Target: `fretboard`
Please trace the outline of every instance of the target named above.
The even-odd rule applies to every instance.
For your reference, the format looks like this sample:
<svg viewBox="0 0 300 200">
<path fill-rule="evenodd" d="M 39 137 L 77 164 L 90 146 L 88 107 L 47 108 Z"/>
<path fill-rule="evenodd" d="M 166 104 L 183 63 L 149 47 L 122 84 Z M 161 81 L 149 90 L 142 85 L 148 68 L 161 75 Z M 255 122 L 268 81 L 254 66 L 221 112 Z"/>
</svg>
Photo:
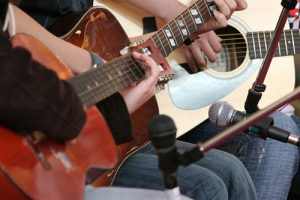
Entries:
<svg viewBox="0 0 300 200">
<path fill-rule="evenodd" d="M 275 31 L 261 31 L 257 32 L 248 32 L 247 35 L 247 40 L 250 59 L 254 59 L 263 58 L 266 54 L 268 48 L 272 39 L 274 32 Z M 276 50 L 274 56 L 283 56 L 292 55 L 296 54 L 300 52 L 300 34 L 299 29 L 295 29 L 293 30 L 284 30 L 281 37 L 280 42 L 279 42 Z"/>
<path fill-rule="evenodd" d="M 129 54 L 125 56 L 119 57 L 108 62 L 92 70 L 90 70 L 82 74 L 76 76 L 68 80 L 72 84 L 81 100 L 86 107 L 89 107 L 128 86 L 144 77 L 144 71 L 139 64 L 137 64 Z"/>
<path fill-rule="evenodd" d="M 200 26 L 207 22 L 211 17 L 212 19 L 212 14 L 211 10 L 215 8 L 215 4 L 211 3 L 207 3 L 206 1 L 202 0 L 198 1 L 192 5 L 182 13 L 174 19 L 169 22 L 155 34 L 149 39 L 156 47 L 165 57 L 169 55 L 172 51 L 179 47 L 190 35 L 198 30 Z"/>
</svg>

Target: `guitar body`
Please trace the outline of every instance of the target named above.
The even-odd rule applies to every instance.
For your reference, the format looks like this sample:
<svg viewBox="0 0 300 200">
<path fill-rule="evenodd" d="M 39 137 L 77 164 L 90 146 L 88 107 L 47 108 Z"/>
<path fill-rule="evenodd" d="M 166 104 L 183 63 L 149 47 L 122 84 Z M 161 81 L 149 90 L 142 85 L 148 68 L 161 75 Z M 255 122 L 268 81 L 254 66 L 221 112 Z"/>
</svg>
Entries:
<svg viewBox="0 0 300 200">
<path fill-rule="evenodd" d="M 168 82 L 168 87 L 155 95 L 159 106 L 159 110 L 161 114 L 166 114 L 173 118 L 177 127 L 177 136 L 182 135 L 203 121 L 208 118 L 208 111 L 210 104 L 218 100 L 226 101 L 233 105 L 237 110 L 244 110 L 244 103 L 248 92 L 256 78 L 263 59 L 250 60 L 247 47 L 245 42 L 246 52 L 240 60 L 239 66 L 234 70 L 227 72 L 220 72 L 213 69 L 208 64 L 208 69 L 195 74 L 190 74 L 178 64 L 186 62 L 181 49 L 177 50 L 167 57 L 168 61 L 175 73 L 173 79 Z M 238 31 L 243 38 L 246 32 L 270 30 L 274 30 L 282 8 L 280 4 L 271 4 L 265 1 L 252 0 L 248 2 L 248 8 L 243 11 L 234 12 L 231 20 L 229 20 L 229 25 Z M 294 89 L 295 75 L 293 56 L 287 56 L 285 57 L 277 57 L 273 59 L 265 81 L 267 87 L 258 106 L 263 107 L 286 95 Z M 112 11 L 125 29 L 127 33 L 130 37 L 138 36 L 142 34 L 142 18 L 151 15 L 141 11 L 127 4 L 123 1 L 114 1 L 102 0 L 97 3 L 103 5 Z M 230 53 L 218 61 L 220 67 L 232 60 L 232 57 L 241 57 Z M 189 0 L 180 0 L 184 3 L 189 3 Z"/>
<path fill-rule="evenodd" d="M 63 34 L 62 38 L 67 41 L 89 51 L 92 51 L 98 54 L 103 58 L 108 61 L 120 56 L 120 52 L 124 47 L 128 46 L 130 42 L 127 35 L 115 17 L 107 10 L 100 7 L 94 7 L 85 12 L 84 11 L 80 17 L 78 15 L 75 17 L 70 15 L 60 21 L 57 25 L 53 26 L 51 31 L 58 35 Z M 154 115 L 158 114 L 158 105 L 154 96 L 137 111 L 131 115 L 134 141 L 120 145 L 118 145 L 118 156 L 120 162 L 133 151 L 140 147 L 149 141 L 147 128 L 148 122 Z M 98 181 L 98 185 L 109 185 L 113 179 L 112 173 L 116 172 L 116 170 L 106 172 L 107 176 L 102 176 Z M 66 24 L 70 27 L 74 27 L 68 32 L 57 32 L 54 30 L 64 30 L 67 28 L 59 26 Z"/>
<path fill-rule="evenodd" d="M 104 119 L 95 107 L 91 107 L 87 112 L 87 121 L 83 129 L 77 138 L 65 143 L 58 143 L 47 138 L 37 142 L 31 136 L 21 136 L 6 128 L 0 127 L 1 138 L 0 145 L 1 152 L 0 157 L 1 172 L 0 176 L 1 190 L 1 197 L 13 197 L 13 199 L 25 199 L 23 198 L 56 200 L 75 199 L 80 200 L 84 198 L 84 194 L 86 175 L 89 169 L 95 168 L 102 170 L 114 167 L 117 161 L 116 147 L 113 139 Z M 33 58 L 56 72 L 61 79 L 68 79 L 72 77 L 72 73 L 65 66 L 60 59 L 50 52 L 42 43 L 27 35 L 23 34 L 18 34 L 11 39 L 14 46 L 20 46 L 29 50 L 32 54 Z"/>
</svg>

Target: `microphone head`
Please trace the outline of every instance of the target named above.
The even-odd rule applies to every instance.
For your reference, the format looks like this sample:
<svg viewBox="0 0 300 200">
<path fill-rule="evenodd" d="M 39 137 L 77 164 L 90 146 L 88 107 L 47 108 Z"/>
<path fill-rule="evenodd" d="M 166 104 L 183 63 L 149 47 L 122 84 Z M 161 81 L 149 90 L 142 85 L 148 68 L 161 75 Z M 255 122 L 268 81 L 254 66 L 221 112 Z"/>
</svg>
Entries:
<svg viewBox="0 0 300 200">
<path fill-rule="evenodd" d="M 169 116 L 165 115 L 155 115 L 150 121 L 148 127 L 149 136 L 151 140 L 152 143 L 156 149 L 162 149 L 171 147 L 175 145 L 176 133 L 177 129 L 173 120 Z"/>
<path fill-rule="evenodd" d="M 234 114 L 235 110 L 232 105 L 229 104 L 225 102 L 219 101 L 214 103 L 210 106 L 208 114 L 209 114 L 209 120 L 214 124 L 222 127 L 230 125 L 231 119 Z"/>
</svg>

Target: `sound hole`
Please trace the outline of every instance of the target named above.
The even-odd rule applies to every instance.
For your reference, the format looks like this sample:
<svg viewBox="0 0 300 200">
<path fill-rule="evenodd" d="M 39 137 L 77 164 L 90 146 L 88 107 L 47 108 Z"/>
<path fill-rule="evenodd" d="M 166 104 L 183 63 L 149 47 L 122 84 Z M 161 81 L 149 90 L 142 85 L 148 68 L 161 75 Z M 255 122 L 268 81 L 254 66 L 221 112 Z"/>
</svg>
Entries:
<svg viewBox="0 0 300 200">
<path fill-rule="evenodd" d="M 245 58 L 247 52 L 246 49 L 247 48 L 245 39 L 241 33 L 238 30 L 231 26 L 227 26 L 226 28 L 217 30 L 216 32 L 218 36 L 222 38 L 222 50 L 221 52 L 217 54 L 217 57 L 216 62 L 212 63 L 207 60 L 207 67 L 212 70 L 219 72 L 228 72 L 232 71 L 236 69 L 241 65 Z"/>
</svg>

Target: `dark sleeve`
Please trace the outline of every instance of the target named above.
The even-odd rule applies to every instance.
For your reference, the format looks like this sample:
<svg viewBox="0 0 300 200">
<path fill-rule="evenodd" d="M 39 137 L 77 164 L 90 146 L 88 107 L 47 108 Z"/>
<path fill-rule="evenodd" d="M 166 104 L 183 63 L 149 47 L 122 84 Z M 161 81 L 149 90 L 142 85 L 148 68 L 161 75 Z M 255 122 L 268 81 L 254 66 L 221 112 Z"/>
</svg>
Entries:
<svg viewBox="0 0 300 200">
<path fill-rule="evenodd" d="M 67 81 L 60 80 L 54 72 L 44 67 L 38 63 L 31 59 L 31 55 L 28 51 L 22 48 L 12 48 L 7 39 L 0 33 L 0 114 L 0 123 L 10 128 L 19 132 L 24 132 L 41 131 L 51 138 L 61 141 L 65 141 L 76 137 L 80 132 L 85 123 L 86 117 L 82 104 L 75 91 Z"/>
<path fill-rule="evenodd" d="M 133 139 L 132 136 L 131 132 L 132 132 L 130 116 L 128 112 L 127 107 L 124 101 L 122 96 L 118 93 L 115 93 L 115 94 L 105 99 L 99 103 L 98 102 L 97 106 L 106 120 L 109 126 L 115 140 L 116 144 L 120 144 L 126 142 L 127 142 Z"/>
<path fill-rule="evenodd" d="M 93 0 L 22 0 L 22 1 L 19 6 L 22 10 L 28 14 L 46 28 L 50 26 L 55 22 L 62 16 L 67 14 L 85 9 L 86 9 L 93 6 Z"/>
</svg>

